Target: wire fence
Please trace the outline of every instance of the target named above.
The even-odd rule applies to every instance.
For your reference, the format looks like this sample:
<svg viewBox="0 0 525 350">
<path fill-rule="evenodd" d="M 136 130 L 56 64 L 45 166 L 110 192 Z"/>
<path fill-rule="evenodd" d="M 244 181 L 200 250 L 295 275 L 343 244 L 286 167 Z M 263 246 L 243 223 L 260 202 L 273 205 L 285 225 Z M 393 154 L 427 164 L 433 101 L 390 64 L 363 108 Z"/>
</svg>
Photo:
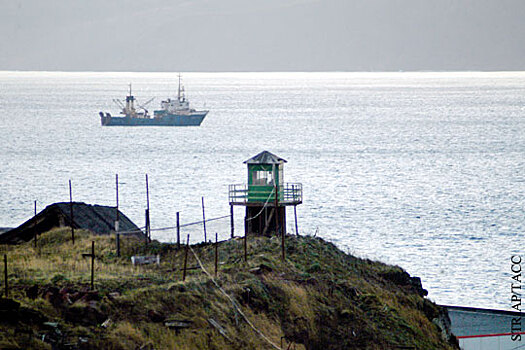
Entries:
<svg viewBox="0 0 525 350">
<path fill-rule="evenodd" d="M 209 219 L 197 221 L 179 225 L 180 226 L 173 226 L 157 228 L 151 228 L 150 231 L 159 231 L 172 230 L 174 229 L 186 227 L 199 224 L 203 224 L 205 222 L 209 222 L 218 220 L 231 217 L 231 215 L 225 215 L 223 216 Z"/>
<path fill-rule="evenodd" d="M 278 350 L 282 348 L 273 342 L 259 329 L 252 323 L 239 306 L 236 300 L 231 296 L 222 288 L 208 271 L 204 267 L 199 257 L 190 245 L 189 248 L 194 256 L 198 264 L 201 269 L 213 283 L 218 290 L 230 301 L 233 307 L 238 314 L 240 314 L 247 324 L 268 344 L 273 348 Z"/>
<path fill-rule="evenodd" d="M 148 217 L 148 210 L 146 210 L 146 225 L 137 230 L 121 231 L 116 232 L 122 235 L 143 235 L 147 240 L 151 241 L 151 233 L 160 233 L 168 231 L 176 231 L 176 243 L 180 245 L 181 241 L 180 235 L 181 229 L 197 225 L 203 225 L 204 241 L 206 241 L 207 234 L 206 233 L 206 223 L 207 223 L 230 218 L 231 220 L 230 226 L 231 238 L 235 237 L 234 229 L 233 206 L 231 206 L 231 214 L 210 218 L 205 218 L 204 203 L 202 208 L 203 214 L 203 219 L 185 223 L 179 223 L 179 212 L 177 212 L 177 225 L 161 227 L 151 227 L 151 222 Z M 270 201 L 275 198 L 276 189 L 274 187 L 268 194 L 265 201 L 258 212 L 254 215 L 250 217 L 246 216 L 244 218 L 244 224 L 259 217 L 269 206 Z M 175 240 L 171 239 L 169 241 L 173 242 Z M 163 237 L 165 242 L 165 237 Z"/>
</svg>

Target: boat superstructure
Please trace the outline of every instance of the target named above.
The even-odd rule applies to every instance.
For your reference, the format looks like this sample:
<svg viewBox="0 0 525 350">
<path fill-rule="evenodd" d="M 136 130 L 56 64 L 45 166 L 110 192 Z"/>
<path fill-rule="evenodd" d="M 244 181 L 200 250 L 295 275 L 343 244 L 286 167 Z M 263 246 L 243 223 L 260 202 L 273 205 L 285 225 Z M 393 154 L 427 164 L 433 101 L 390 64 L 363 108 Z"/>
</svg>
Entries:
<svg viewBox="0 0 525 350">
<path fill-rule="evenodd" d="M 133 120 L 137 120 L 141 119 L 146 120 L 152 119 L 148 112 L 145 106 L 151 102 L 154 98 L 150 99 L 145 104 L 139 105 L 135 97 L 132 92 L 132 85 L 130 82 L 129 87 L 129 93 L 126 97 L 123 104 L 122 100 L 117 99 L 113 99 L 113 102 L 118 105 L 121 109 L 119 114 L 123 117 L 114 117 L 109 113 L 99 112 L 101 119 L 101 123 L 103 126 L 110 125 L 128 125 L 124 123 L 125 121 L 130 122 Z"/>
<path fill-rule="evenodd" d="M 154 110 L 154 118 L 171 118 L 192 123 L 191 125 L 199 125 L 205 117 L 209 111 L 205 110 L 198 111 L 191 108 L 188 99 L 186 98 L 184 88 L 181 82 L 181 76 L 179 73 L 178 80 L 178 90 L 177 97 L 173 99 L 171 98 L 161 101 L 161 110 Z"/>
<path fill-rule="evenodd" d="M 153 98 L 141 105 L 137 103 L 135 98 L 132 93 L 131 84 L 130 85 L 129 95 L 125 98 L 125 104 L 120 100 L 112 100 L 121 107 L 121 113 L 122 117 L 114 117 L 107 113 L 100 112 L 101 124 L 104 126 L 196 126 L 200 125 L 209 111 L 205 110 L 198 111 L 191 108 L 188 100 L 185 95 L 184 88 L 181 83 L 181 77 L 179 73 L 179 81 L 177 97 L 173 99 L 169 98 L 161 102 L 161 110 L 155 110 L 152 118 L 145 106 L 153 100 Z"/>
</svg>

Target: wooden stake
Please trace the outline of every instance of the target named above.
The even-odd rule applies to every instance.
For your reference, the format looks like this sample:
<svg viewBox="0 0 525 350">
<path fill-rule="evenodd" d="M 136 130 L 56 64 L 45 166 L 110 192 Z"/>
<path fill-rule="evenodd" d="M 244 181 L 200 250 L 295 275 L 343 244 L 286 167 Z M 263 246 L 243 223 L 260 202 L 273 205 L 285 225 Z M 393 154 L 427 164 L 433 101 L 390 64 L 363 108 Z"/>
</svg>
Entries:
<svg viewBox="0 0 525 350">
<path fill-rule="evenodd" d="M 275 185 L 275 204 L 274 202 L 275 208 L 275 217 L 276 221 L 275 226 L 276 235 L 280 234 L 279 233 L 279 225 L 278 200 L 278 187 L 279 186 Z"/>
<path fill-rule="evenodd" d="M 115 225 L 116 241 L 117 257 L 120 257 L 120 244 L 119 223 L 119 194 L 118 179 L 118 175 L 117 173 L 115 178 L 116 192 L 116 211 L 115 216 L 116 214 Z"/>
<path fill-rule="evenodd" d="M 234 238 L 234 214 L 233 205 L 230 205 L 230 217 L 231 233 L 231 238 Z"/>
<path fill-rule="evenodd" d="M 5 298 L 8 298 L 8 269 L 7 256 L 8 255 L 4 254 L 4 267 L 5 291 Z"/>
<path fill-rule="evenodd" d="M 146 181 L 146 196 L 147 202 L 146 221 L 146 234 L 148 242 L 152 241 L 151 240 L 151 236 L 150 219 L 150 208 L 149 193 L 148 174 L 145 175 Z"/>
<path fill-rule="evenodd" d="M 118 174 L 116 174 L 116 212 L 115 231 L 118 232 L 119 230 L 119 193 L 118 178 Z"/>
<path fill-rule="evenodd" d="M 95 242 L 93 241 L 92 240 L 91 258 L 91 290 L 94 290 L 94 268 L 95 254 L 95 250 L 94 246 Z"/>
<path fill-rule="evenodd" d="M 176 214 L 176 218 L 177 236 L 177 247 L 180 248 L 180 212 L 177 212 Z"/>
<path fill-rule="evenodd" d="M 117 253 L 117 257 L 120 257 L 121 256 L 120 251 L 120 234 L 118 233 L 116 233 L 116 237 Z"/>
<path fill-rule="evenodd" d="M 247 239 L 248 233 L 246 232 L 244 236 L 244 261 L 246 264 L 247 260 Z"/>
<path fill-rule="evenodd" d="M 298 229 L 297 216 L 297 210 L 296 212 L 297 205 L 294 205 L 294 213 L 295 223 L 295 227 L 296 235 L 299 235 Z"/>
<path fill-rule="evenodd" d="M 279 234 L 279 213 L 278 200 L 279 196 L 278 191 L 278 187 L 276 184 L 275 189 L 275 203 L 276 223 L 276 233 Z M 281 228 L 281 236 L 282 240 L 281 240 L 282 259 L 284 262 L 285 258 L 285 227 Z"/>
<path fill-rule="evenodd" d="M 94 268 L 95 254 L 95 250 L 94 246 L 95 242 L 93 240 L 92 242 L 91 249 L 91 253 L 84 253 L 83 252 L 82 257 L 87 257 L 91 258 L 91 277 L 90 284 L 91 290 L 94 290 Z"/>
<path fill-rule="evenodd" d="M 205 214 L 204 197 L 201 197 L 202 204 L 203 222 L 204 238 L 204 242 L 207 242 L 207 240 L 206 223 Z"/>
<path fill-rule="evenodd" d="M 215 236 L 216 240 L 215 241 L 215 277 L 217 277 L 218 269 L 218 235 L 216 232 Z"/>
<path fill-rule="evenodd" d="M 70 222 L 72 239 L 72 243 L 73 245 L 75 240 L 74 237 L 74 229 L 73 210 L 72 193 L 72 189 L 71 180 L 69 180 L 69 185 L 70 203 Z"/>
<path fill-rule="evenodd" d="M 185 250 L 184 260 L 183 273 L 183 282 L 185 281 L 187 268 L 188 251 L 189 247 L 189 239 L 190 235 L 188 233 L 187 238 L 187 242 Z"/>
<path fill-rule="evenodd" d="M 150 209 L 149 194 L 149 187 L 148 178 L 148 174 L 145 174 L 146 182 L 146 191 L 147 207 L 148 211 Z"/>
<path fill-rule="evenodd" d="M 37 202 L 35 199 L 34 204 L 34 216 L 33 227 L 34 239 L 34 243 L 35 249 L 37 246 L 37 233 L 36 224 L 37 206 Z"/>
<path fill-rule="evenodd" d="M 150 228 L 149 230 L 150 222 L 149 211 L 147 208 L 145 211 L 145 230 L 146 242 L 147 244 L 150 240 L 149 235 Z"/>
</svg>

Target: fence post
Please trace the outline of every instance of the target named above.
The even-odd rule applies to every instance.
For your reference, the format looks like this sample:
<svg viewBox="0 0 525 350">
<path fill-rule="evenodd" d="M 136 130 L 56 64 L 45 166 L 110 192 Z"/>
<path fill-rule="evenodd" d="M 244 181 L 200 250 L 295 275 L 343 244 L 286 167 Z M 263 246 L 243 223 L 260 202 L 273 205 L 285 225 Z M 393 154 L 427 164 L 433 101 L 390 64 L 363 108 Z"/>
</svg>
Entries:
<svg viewBox="0 0 525 350">
<path fill-rule="evenodd" d="M 275 188 L 275 203 L 276 223 L 276 233 L 278 236 L 279 232 L 279 213 L 278 200 L 279 198 L 278 187 L 276 183 Z M 281 228 L 281 236 L 282 240 L 281 241 L 282 259 L 284 262 L 285 258 L 285 227 Z"/>
<path fill-rule="evenodd" d="M 35 249 L 37 246 L 37 233 L 36 224 L 37 206 L 37 202 L 35 199 L 34 204 L 34 208 L 33 229 L 34 239 L 34 243 Z"/>
<path fill-rule="evenodd" d="M 117 257 L 120 257 L 120 244 L 119 223 L 119 198 L 118 179 L 118 175 L 117 173 L 115 177 L 116 201 L 116 205 L 115 210 L 116 208 L 115 217 L 115 227 L 114 227 L 116 235 L 116 243 Z"/>
<path fill-rule="evenodd" d="M 188 248 L 189 250 L 189 239 L 190 235 L 188 233 L 187 238 L 187 242 L 185 250 L 184 260 L 183 273 L 183 282 L 185 281 L 187 268 Z"/>
<path fill-rule="evenodd" d="M 149 211 L 147 208 L 145 211 L 145 229 L 146 243 L 148 243 L 150 239 L 149 237 L 150 227 L 149 229 L 150 223 L 149 218 Z"/>
<path fill-rule="evenodd" d="M 296 235 L 299 235 L 298 229 L 297 216 L 297 210 L 296 212 L 297 205 L 294 205 L 294 211 L 295 225 Z"/>
<path fill-rule="evenodd" d="M 116 174 L 116 220 L 117 224 L 119 220 L 119 195 L 118 178 L 118 174 Z M 118 224 L 115 225 L 118 226 Z"/>
<path fill-rule="evenodd" d="M 120 235 L 117 231 L 116 235 L 116 239 L 117 251 L 117 257 L 120 257 L 121 256 L 120 249 Z"/>
<path fill-rule="evenodd" d="M 276 183 L 275 188 L 275 204 L 274 202 L 275 208 L 275 227 L 276 235 L 280 234 L 279 233 L 279 222 L 278 203 L 278 186 Z"/>
<path fill-rule="evenodd" d="M 206 223 L 205 214 L 204 197 L 201 197 L 202 205 L 203 221 L 204 237 L 204 241 L 206 244 L 207 240 Z"/>
<path fill-rule="evenodd" d="M 218 269 L 218 235 L 216 232 L 215 236 L 216 240 L 215 241 L 215 277 L 217 277 Z"/>
<path fill-rule="evenodd" d="M 74 229 L 73 210 L 72 193 L 72 189 L 71 180 L 69 180 L 69 185 L 70 203 L 70 219 L 71 231 L 72 239 L 72 243 L 73 245 L 75 240 L 74 237 Z"/>
<path fill-rule="evenodd" d="M 146 183 L 146 196 L 147 201 L 146 218 L 146 231 L 147 241 L 149 242 L 151 241 L 151 237 L 150 218 L 150 208 L 149 193 L 148 174 L 145 175 Z"/>
<path fill-rule="evenodd" d="M 94 290 L 94 268 L 95 254 L 95 250 L 94 246 L 95 242 L 93 241 L 92 240 L 91 258 L 91 290 Z"/>
<path fill-rule="evenodd" d="M 233 205 L 230 204 L 230 216 L 231 234 L 231 238 L 234 238 L 234 214 Z"/>
<path fill-rule="evenodd" d="M 246 232 L 244 236 L 244 261 L 246 264 L 247 260 L 247 240 L 248 232 Z"/>
<path fill-rule="evenodd" d="M 177 247 L 180 248 L 180 212 L 177 212 L 176 215 L 176 221 L 177 239 Z"/>
<path fill-rule="evenodd" d="M 5 297 L 8 298 L 8 269 L 7 256 L 8 255 L 4 254 L 4 276 L 5 282 L 4 280 L 5 286 Z"/>
</svg>

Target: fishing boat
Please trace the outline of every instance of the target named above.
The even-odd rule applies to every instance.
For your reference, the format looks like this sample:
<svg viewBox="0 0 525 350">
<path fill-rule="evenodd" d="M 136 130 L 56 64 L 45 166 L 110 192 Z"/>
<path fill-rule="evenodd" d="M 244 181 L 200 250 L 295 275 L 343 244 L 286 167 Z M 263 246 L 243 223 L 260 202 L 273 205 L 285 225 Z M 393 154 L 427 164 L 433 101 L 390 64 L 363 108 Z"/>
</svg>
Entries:
<svg viewBox="0 0 525 350">
<path fill-rule="evenodd" d="M 119 99 L 112 100 L 121 108 L 120 114 L 123 116 L 114 117 L 109 113 L 99 112 L 102 126 L 200 126 L 209 111 L 207 110 L 196 110 L 191 108 L 188 100 L 185 95 L 184 88 L 181 83 L 181 77 L 179 73 L 179 84 L 177 97 L 173 99 L 169 98 L 161 102 L 161 110 L 155 110 L 153 116 L 151 116 L 145 106 L 153 100 L 153 98 L 143 104 L 138 104 L 132 93 L 131 83 L 129 89 L 129 93 L 126 97 L 125 104 Z"/>
</svg>

